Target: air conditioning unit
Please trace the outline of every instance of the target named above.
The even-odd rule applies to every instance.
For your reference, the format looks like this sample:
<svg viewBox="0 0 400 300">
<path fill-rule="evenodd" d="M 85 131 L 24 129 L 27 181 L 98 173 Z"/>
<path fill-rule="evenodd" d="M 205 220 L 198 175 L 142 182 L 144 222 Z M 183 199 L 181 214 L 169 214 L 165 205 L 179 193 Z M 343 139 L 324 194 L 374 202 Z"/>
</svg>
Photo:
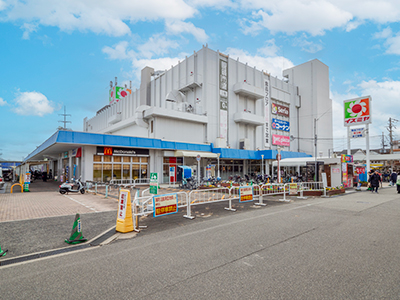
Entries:
<svg viewBox="0 0 400 300">
<path fill-rule="evenodd" d="M 250 149 L 250 140 L 247 138 L 243 138 L 245 139 L 240 139 L 239 142 L 239 149 Z"/>
<path fill-rule="evenodd" d="M 216 142 L 215 143 L 214 148 L 226 148 L 226 139 L 224 138 L 216 138 Z"/>
</svg>

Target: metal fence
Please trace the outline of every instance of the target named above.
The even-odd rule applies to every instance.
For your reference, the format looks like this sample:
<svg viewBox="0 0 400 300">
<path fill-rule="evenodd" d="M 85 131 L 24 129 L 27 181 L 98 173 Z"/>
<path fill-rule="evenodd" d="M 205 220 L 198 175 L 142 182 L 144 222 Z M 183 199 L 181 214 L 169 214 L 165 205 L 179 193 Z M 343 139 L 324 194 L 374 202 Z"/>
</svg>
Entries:
<svg viewBox="0 0 400 300">
<path fill-rule="evenodd" d="M 189 192 L 175 192 L 172 194 L 177 194 L 178 199 L 178 209 L 186 207 L 187 211 L 183 217 L 193 219 L 191 208 L 193 206 L 218 202 L 227 201 L 229 205 L 224 209 L 232 211 L 237 211 L 232 206 L 232 200 L 240 200 L 240 188 L 243 186 L 234 186 L 230 187 L 225 187 L 206 189 L 193 190 Z M 299 195 L 301 196 L 296 198 L 303 198 L 303 191 L 324 191 L 324 196 L 326 196 L 326 187 L 324 187 L 322 182 L 309 182 L 305 183 L 287 183 L 283 184 L 275 183 L 260 185 L 256 185 L 252 186 L 253 190 L 253 200 L 258 200 L 258 202 L 253 202 L 254 205 L 266 205 L 263 201 L 265 197 L 279 195 L 284 196 L 278 201 L 291 201 L 286 198 L 287 194 L 292 196 Z M 132 187 L 132 206 L 135 225 L 135 230 L 139 230 L 139 217 L 148 215 L 154 213 L 153 199 L 154 195 L 149 194 L 149 189 L 145 189 L 139 196 L 139 190 Z M 95 183 L 87 185 L 88 190 L 97 193 L 103 193 L 107 196 L 111 194 L 117 194 L 117 198 L 122 186 L 117 185 L 101 184 Z M 165 196 L 161 194 L 156 196 Z"/>
<path fill-rule="evenodd" d="M 145 185 L 149 185 L 150 183 L 150 178 L 140 178 L 136 179 L 112 179 L 110 182 L 110 184 L 119 185 L 130 185 L 134 187 L 136 186 Z"/>
</svg>

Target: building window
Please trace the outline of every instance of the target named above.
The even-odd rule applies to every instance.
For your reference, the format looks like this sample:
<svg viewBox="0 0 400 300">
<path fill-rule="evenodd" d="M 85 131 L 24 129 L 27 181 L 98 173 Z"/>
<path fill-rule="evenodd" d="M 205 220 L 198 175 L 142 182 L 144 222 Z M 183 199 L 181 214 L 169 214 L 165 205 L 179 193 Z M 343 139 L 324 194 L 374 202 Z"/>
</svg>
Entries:
<svg viewBox="0 0 400 300">
<path fill-rule="evenodd" d="M 153 133 L 153 120 L 150 122 L 151 126 L 151 133 Z"/>
<path fill-rule="evenodd" d="M 143 179 L 148 177 L 148 157 L 138 157 L 116 156 L 108 156 L 94 155 L 93 174 L 93 180 L 100 182 L 109 182 L 112 180 L 117 180 L 116 183 L 121 179 L 128 180 Z"/>
</svg>

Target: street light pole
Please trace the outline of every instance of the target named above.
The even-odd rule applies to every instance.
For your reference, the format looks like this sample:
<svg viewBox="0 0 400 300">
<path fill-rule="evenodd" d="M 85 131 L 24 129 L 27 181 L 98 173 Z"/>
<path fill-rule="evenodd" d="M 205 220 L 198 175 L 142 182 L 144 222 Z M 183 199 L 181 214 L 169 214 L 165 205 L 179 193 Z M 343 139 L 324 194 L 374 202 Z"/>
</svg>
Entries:
<svg viewBox="0 0 400 300">
<path fill-rule="evenodd" d="M 263 161 L 264 159 L 264 155 L 263 154 L 261 155 L 262 159 L 262 163 L 261 167 L 262 171 L 262 176 L 264 179 L 264 165 Z"/>
<path fill-rule="evenodd" d="M 314 132 L 315 138 L 314 138 L 315 154 L 315 183 L 317 180 L 317 133 L 316 128 L 317 118 L 314 118 Z"/>
<path fill-rule="evenodd" d="M 217 157 L 218 165 L 217 177 L 220 177 L 220 160 L 219 162 L 220 157 L 220 153 L 217 153 Z"/>
</svg>

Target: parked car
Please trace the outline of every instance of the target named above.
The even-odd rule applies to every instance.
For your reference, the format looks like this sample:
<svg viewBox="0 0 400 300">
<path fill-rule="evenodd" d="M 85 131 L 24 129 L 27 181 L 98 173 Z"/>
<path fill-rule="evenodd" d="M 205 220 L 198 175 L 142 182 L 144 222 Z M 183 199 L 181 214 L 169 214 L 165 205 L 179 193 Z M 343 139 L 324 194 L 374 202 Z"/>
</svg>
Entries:
<svg viewBox="0 0 400 300">
<path fill-rule="evenodd" d="M 4 185 L 3 172 L 3 170 L 0 166 L 0 189 L 2 189 Z"/>
</svg>

